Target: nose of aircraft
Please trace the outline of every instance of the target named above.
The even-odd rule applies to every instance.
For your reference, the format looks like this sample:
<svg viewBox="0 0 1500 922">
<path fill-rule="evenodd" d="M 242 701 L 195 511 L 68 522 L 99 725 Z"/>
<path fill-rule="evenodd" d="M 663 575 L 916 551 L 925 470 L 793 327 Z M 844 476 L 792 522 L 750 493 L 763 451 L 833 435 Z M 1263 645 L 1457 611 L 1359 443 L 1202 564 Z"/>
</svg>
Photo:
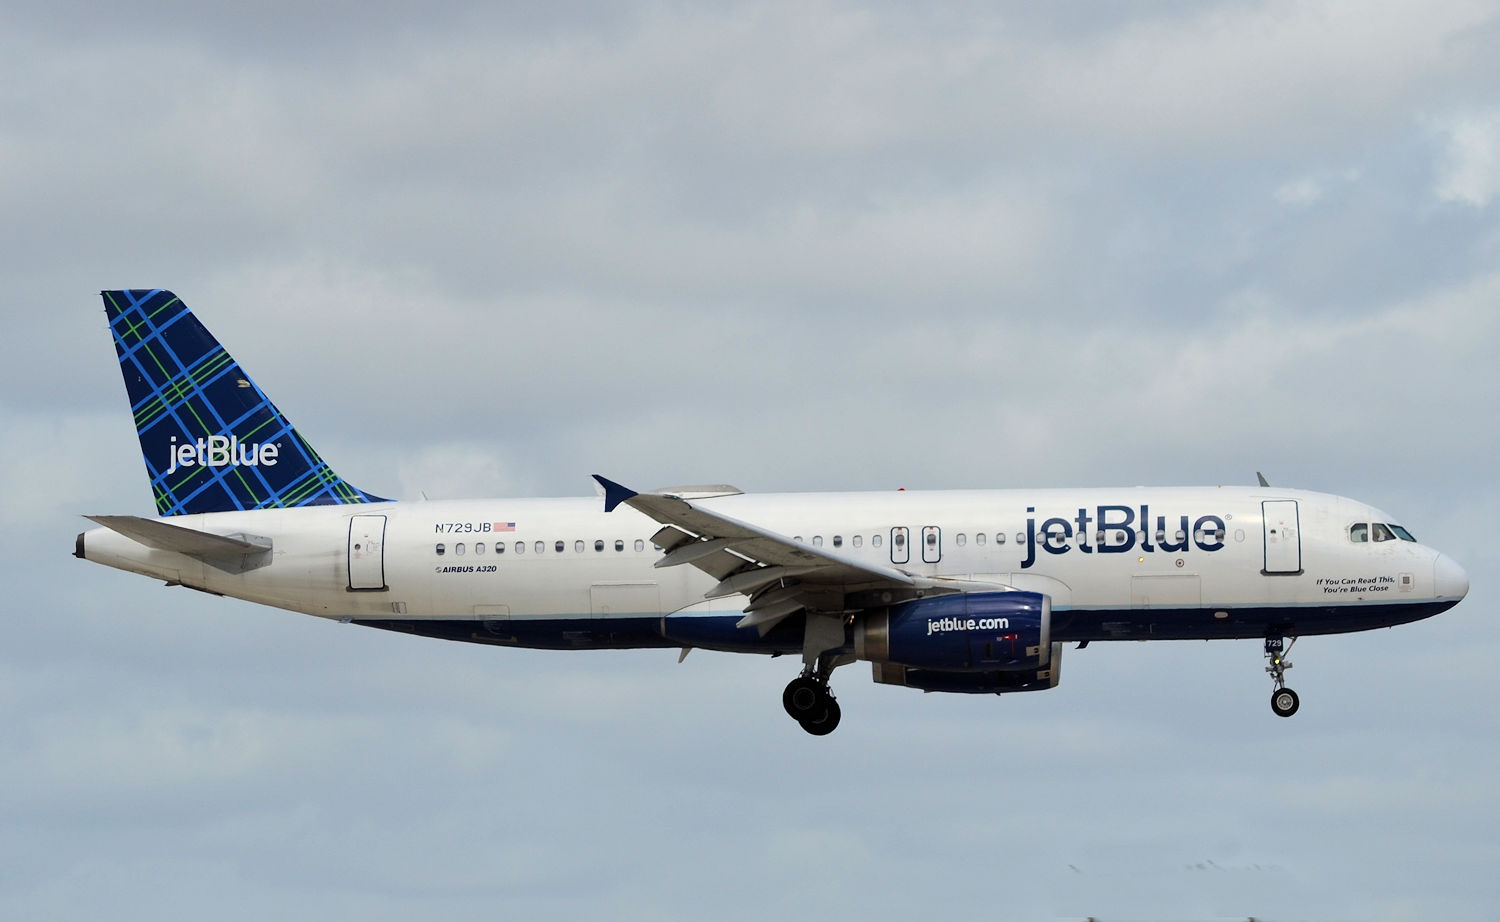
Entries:
<svg viewBox="0 0 1500 922">
<path fill-rule="evenodd" d="M 1466 572 L 1456 561 L 1444 554 L 1439 553 L 1434 562 L 1434 583 L 1436 595 L 1440 598 L 1464 599 L 1469 589 L 1469 580 Z"/>
</svg>

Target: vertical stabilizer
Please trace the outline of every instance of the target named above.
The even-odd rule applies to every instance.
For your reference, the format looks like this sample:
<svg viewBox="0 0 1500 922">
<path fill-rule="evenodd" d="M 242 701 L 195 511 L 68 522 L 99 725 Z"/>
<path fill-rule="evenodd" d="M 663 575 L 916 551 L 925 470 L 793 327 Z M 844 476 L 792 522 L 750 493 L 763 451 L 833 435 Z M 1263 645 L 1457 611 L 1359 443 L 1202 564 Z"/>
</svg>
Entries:
<svg viewBox="0 0 1500 922">
<path fill-rule="evenodd" d="M 171 291 L 157 289 L 101 291 L 158 511 L 161 516 L 309 505 L 385 502 L 348 484 L 323 461 L 241 367 Z"/>
</svg>

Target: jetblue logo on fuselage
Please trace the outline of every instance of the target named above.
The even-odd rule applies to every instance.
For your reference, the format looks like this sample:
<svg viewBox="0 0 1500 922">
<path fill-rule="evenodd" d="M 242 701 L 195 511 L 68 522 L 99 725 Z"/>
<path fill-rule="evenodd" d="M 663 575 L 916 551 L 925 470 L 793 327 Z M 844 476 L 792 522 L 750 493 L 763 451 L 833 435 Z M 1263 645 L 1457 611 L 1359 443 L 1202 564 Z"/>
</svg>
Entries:
<svg viewBox="0 0 1500 922">
<path fill-rule="evenodd" d="M 278 460 L 280 444 L 276 443 L 264 444 L 245 444 L 240 442 L 237 436 L 214 435 L 204 439 L 179 444 L 175 436 L 171 438 L 169 475 L 180 469 L 201 466 L 213 468 L 247 466 L 275 466 Z"/>
<path fill-rule="evenodd" d="M 1024 569 L 1036 564 L 1038 547 L 1047 554 L 1062 555 L 1075 549 L 1086 554 L 1126 553 L 1136 550 L 1143 553 L 1163 552 L 1185 552 L 1194 547 L 1206 552 L 1223 550 L 1226 528 L 1225 520 L 1217 515 L 1203 515 L 1190 522 L 1191 515 L 1179 515 L 1174 522 L 1167 515 L 1156 515 L 1153 522 L 1149 504 L 1143 504 L 1138 507 L 1119 505 L 1099 505 L 1093 509 L 1081 508 L 1071 517 L 1054 516 L 1037 523 L 1034 507 L 1027 507 Z M 1070 543 L 1076 534 L 1079 541 Z"/>
</svg>

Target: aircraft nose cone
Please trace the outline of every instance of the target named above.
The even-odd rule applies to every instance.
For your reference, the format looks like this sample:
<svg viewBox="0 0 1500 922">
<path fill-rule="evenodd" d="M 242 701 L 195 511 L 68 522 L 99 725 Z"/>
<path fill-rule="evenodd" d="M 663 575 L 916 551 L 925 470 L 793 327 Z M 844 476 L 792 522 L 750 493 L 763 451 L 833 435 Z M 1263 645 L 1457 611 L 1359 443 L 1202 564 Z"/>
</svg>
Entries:
<svg viewBox="0 0 1500 922">
<path fill-rule="evenodd" d="M 1444 554 L 1439 554 L 1434 562 L 1434 582 L 1436 595 L 1440 598 L 1464 599 L 1469 589 L 1469 580 L 1466 572 L 1456 561 Z"/>
</svg>

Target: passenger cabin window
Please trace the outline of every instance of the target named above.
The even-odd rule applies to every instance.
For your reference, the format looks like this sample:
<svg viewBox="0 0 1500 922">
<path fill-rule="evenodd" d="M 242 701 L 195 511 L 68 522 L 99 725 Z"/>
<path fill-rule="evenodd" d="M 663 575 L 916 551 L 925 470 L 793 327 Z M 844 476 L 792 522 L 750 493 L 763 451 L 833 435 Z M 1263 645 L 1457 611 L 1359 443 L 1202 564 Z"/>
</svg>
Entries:
<svg viewBox="0 0 1500 922">
<path fill-rule="evenodd" d="M 878 533 L 871 536 L 871 546 L 877 548 L 882 546 L 882 536 Z"/>
<path fill-rule="evenodd" d="M 624 552 L 624 543 L 622 539 L 617 539 L 614 543 L 614 550 L 617 552 Z"/>
<path fill-rule="evenodd" d="M 965 533 L 958 533 L 955 537 L 956 545 L 960 547 L 965 546 L 967 539 Z"/>
<path fill-rule="evenodd" d="M 497 542 L 495 545 L 495 554 L 503 554 L 505 551 L 505 544 L 502 542 Z"/>
<path fill-rule="evenodd" d="M 486 550 L 486 545 L 482 543 L 476 543 L 475 548 L 475 555 L 483 555 Z"/>
<path fill-rule="evenodd" d="M 594 550 L 597 552 L 603 552 L 605 549 L 605 542 L 601 539 L 596 539 L 594 543 Z"/>
<path fill-rule="evenodd" d="M 534 543 L 534 550 L 536 554 L 540 555 L 545 552 L 545 542 L 540 540 L 539 540 Z"/>
<path fill-rule="evenodd" d="M 838 548 L 842 547 L 843 542 L 843 538 L 839 535 L 832 536 L 832 545 L 834 548 Z"/>
<path fill-rule="evenodd" d="M 816 547 L 823 547 L 823 539 L 821 535 L 817 535 L 812 538 L 812 545 Z"/>
<path fill-rule="evenodd" d="M 516 555 L 523 555 L 525 552 L 525 543 L 521 541 L 516 541 L 514 548 Z"/>
<path fill-rule="evenodd" d="M 442 543 L 438 543 L 435 548 L 437 556 L 441 556 L 445 555 L 446 551 L 446 546 Z"/>
<path fill-rule="evenodd" d="M 985 546 L 987 538 L 985 533 L 977 533 L 975 537 L 975 542 L 976 546 Z"/>
<path fill-rule="evenodd" d="M 644 550 L 644 541 L 641 539 L 636 539 L 633 546 L 635 551 L 639 553 Z"/>
<path fill-rule="evenodd" d="M 456 543 L 454 549 L 455 555 L 459 556 L 463 556 L 465 552 L 465 543 Z"/>
<path fill-rule="evenodd" d="M 861 535 L 852 536 L 852 545 L 854 548 L 858 548 L 862 547 L 863 539 Z"/>
<path fill-rule="evenodd" d="M 575 553 L 582 553 L 585 549 L 585 544 L 583 540 L 575 540 L 574 547 Z"/>
</svg>

